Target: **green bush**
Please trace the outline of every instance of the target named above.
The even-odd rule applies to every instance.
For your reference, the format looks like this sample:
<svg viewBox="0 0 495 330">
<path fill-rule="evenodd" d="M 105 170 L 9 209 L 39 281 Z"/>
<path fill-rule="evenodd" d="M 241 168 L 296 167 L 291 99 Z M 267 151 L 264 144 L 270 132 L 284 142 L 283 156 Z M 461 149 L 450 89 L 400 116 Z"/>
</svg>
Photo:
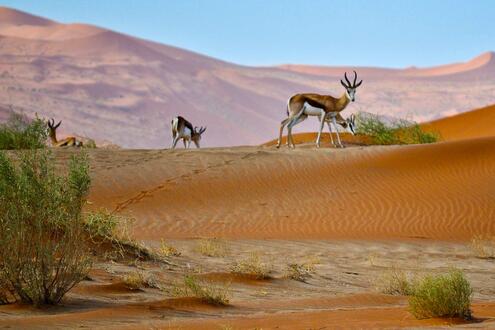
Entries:
<svg viewBox="0 0 495 330">
<path fill-rule="evenodd" d="M 392 123 L 388 124 L 381 120 L 378 115 L 368 114 L 362 114 L 358 116 L 358 126 L 357 133 L 371 137 L 373 144 L 383 145 L 402 144 L 416 144 L 433 143 L 439 141 L 439 135 L 434 132 L 427 132 L 423 130 L 419 124 L 403 120 L 398 120 Z"/>
<path fill-rule="evenodd" d="M 50 152 L 46 149 L 20 151 L 17 156 L 8 157 L 5 152 L 0 152 L 0 299 L 2 303 L 22 302 L 37 305 L 58 303 L 73 286 L 85 278 L 91 265 L 91 260 L 84 242 L 85 236 L 81 210 L 89 189 L 90 181 L 88 159 L 84 153 L 73 156 L 67 169 L 61 173 L 54 166 Z"/>
<path fill-rule="evenodd" d="M 439 317 L 459 317 L 465 319 L 471 319 L 471 313 L 470 307 L 472 290 L 468 281 L 461 270 L 454 269 L 443 275 L 427 275 L 416 283 L 409 299 L 410 310 L 415 317 L 420 319 L 424 318 Z"/>
<path fill-rule="evenodd" d="M 12 113 L 10 117 L 6 123 L 0 125 L 0 149 L 4 150 L 23 149 L 33 149 L 45 147 L 45 143 L 48 135 L 45 121 L 37 117 L 31 121 L 26 117 L 20 114 Z"/>
</svg>

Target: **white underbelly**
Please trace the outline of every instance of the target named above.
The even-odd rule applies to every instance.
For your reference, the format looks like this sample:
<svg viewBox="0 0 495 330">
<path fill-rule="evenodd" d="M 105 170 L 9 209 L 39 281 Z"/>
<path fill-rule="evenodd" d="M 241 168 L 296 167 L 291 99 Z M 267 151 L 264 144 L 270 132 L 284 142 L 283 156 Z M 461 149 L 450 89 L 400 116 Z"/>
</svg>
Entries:
<svg viewBox="0 0 495 330">
<path fill-rule="evenodd" d="M 323 109 L 316 107 L 310 105 L 309 103 L 305 102 L 304 105 L 304 111 L 303 113 L 309 116 L 320 116 L 322 112 Z"/>
<path fill-rule="evenodd" d="M 183 138 L 187 140 L 190 140 L 191 138 L 192 133 L 190 129 L 186 127 L 183 130 L 182 135 L 181 133 L 181 138 Z"/>
</svg>

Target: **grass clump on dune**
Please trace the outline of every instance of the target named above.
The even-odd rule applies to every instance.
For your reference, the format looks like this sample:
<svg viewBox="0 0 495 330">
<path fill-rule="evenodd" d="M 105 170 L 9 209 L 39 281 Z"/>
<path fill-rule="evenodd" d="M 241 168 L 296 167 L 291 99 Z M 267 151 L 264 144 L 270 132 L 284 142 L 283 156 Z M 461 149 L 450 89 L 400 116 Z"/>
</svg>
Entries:
<svg viewBox="0 0 495 330">
<path fill-rule="evenodd" d="M 243 260 L 235 262 L 231 268 L 231 272 L 233 273 L 252 276 L 258 279 L 268 279 L 273 270 L 273 268 L 271 264 L 263 262 L 259 254 L 252 253 L 249 257 Z"/>
<path fill-rule="evenodd" d="M 413 282 L 405 271 L 394 266 L 390 269 L 377 278 L 375 285 L 378 291 L 386 294 L 395 295 L 400 295 L 407 296 L 413 293 Z"/>
<path fill-rule="evenodd" d="M 206 256 L 213 257 L 222 257 L 228 255 L 228 248 L 227 244 L 224 240 L 217 238 L 209 238 L 207 239 L 203 239 L 199 240 L 195 250 L 199 253 Z"/>
<path fill-rule="evenodd" d="M 477 235 L 471 239 L 470 246 L 476 257 L 484 259 L 495 259 L 495 236 L 490 237 L 486 235 Z"/>
<path fill-rule="evenodd" d="M 394 122 L 388 123 L 380 119 L 379 115 L 369 114 L 360 114 L 358 117 L 358 134 L 369 136 L 372 140 L 372 144 L 382 145 L 405 144 L 418 144 L 433 143 L 439 141 L 439 135 L 434 132 L 427 132 L 417 123 L 404 120 L 398 120 Z"/>
<path fill-rule="evenodd" d="M 0 124 L 0 149 L 5 150 L 35 149 L 40 148 L 44 148 L 48 134 L 45 121 L 37 117 L 35 119 L 31 120 L 20 114 L 12 113 L 6 123 Z"/>
<path fill-rule="evenodd" d="M 231 292 L 230 283 L 225 283 L 219 284 L 204 280 L 199 279 L 196 275 L 186 275 L 183 280 L 183 283 L 175 286 L 174 291 L 175 295 L 180 297 L 193 296 L 200 299 L 204 302 L 212 305 L 223 306 L 228 305 L 230 301 L 232 293 Z"/>
<path fill-rule="evenodd" d="M 84 243 L 85 233 L 81 210 L 90 187 L 89 165 L 86 155 L 81 153 L 72 157 L 67 170 L 60 172 L 55 169 L 50 152 L 44 149 L 20 151 L 16 157 L 9 158 L 4 152 L 0 152 L 0 247 L 0 301 L 4 303 L 20 302 L 37 305 L 50 304 L 57 304 L 71 288 L 86 277 L 91 265 L 91 261 L 88 249 Z"/>
<path fill-rule="evenodd" d="M 472 292 L 472 289 L 463 272 L 457 269 L 452 269 L 447 274 L 439 275 L 428 275 L 419 280 L 414 284 L 414 288 L 409 299 L 409 305 L 411 313 L 418 319 L 437 317 L 447 317 L 451 318 L 456 317 L 464 319 L 471 319 L 471 312 L 470 308 Z"/>
</svg>

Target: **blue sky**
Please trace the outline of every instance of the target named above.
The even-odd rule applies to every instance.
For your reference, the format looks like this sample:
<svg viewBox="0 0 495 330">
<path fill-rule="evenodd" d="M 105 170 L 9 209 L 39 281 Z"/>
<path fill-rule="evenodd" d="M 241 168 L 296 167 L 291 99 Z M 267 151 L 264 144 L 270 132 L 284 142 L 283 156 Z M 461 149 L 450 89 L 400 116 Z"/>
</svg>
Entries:
<svg viewBox="0 0 495 330">
<path fill-rule="evenodd" d="M 428 66 L 467 60 L 483 52 L 495 49 L 495 0 L 489 0 L 356 0 L 352 1 L 314 0 L 202 0 L 148 0 L 0 0 L 0 4 L 66 23 L 75 22 L 89 23 L 148 39 L 184 48 L 232 62 L 249 65 L 267 65 L 287 63 L 297 63 L 331 65 L 363 65 L 389 67 Z"/>
</svg>

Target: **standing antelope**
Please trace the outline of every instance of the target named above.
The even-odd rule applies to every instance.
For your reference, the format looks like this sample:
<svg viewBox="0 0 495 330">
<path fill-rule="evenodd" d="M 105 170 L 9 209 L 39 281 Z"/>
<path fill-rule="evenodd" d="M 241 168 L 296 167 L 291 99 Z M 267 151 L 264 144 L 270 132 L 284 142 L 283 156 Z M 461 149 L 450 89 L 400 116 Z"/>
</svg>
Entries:
<svg viewBox="0 0 495 330">
<path fill-rule="evenodd" d="M 53 148 L 54 147 L 58 147 L 71 146 L 80 147 L 83 145 L 82 141 L 78 141 L 75 137 L 71 136 L 67 137 L 64 139 L 59 141 L 56 136 L 56 132 L 57 128 L 61 125 L 61 121 L 59 121 L 59 123 L 55 125 L 55 122 L 53 118 L 49 120 L 48 120 L 47 124 L 49 129 L 49 136 L 51 140 Z"/>
<path fill-rule="evenodd" d="M 196 127 L 193 128 L 192 124 L 181 116 L 177 116 L 171 121 L 173 142 L 172 149 L 175 149 L 177 143 L 182 137 L 185 148 L 189 148 L 192 140 L 194 142 L 197 148 L 200 148 L 200 144 L 201 136 L 205 131 L 207 127 L 200 127 L 199 129 Z M 187 140 L 187 145 L 185 144 Z"/>
<path fill-rule="evenodd" d="M 320 126 L 316 142 L 316 145 L 319 149 L 321 135 L 325 121 L 327 121 L 333 143 L 332 131 L 330 121 L 331 120 L 335 127 L 339 146 L 342 147 L 339 134 L 337 128 L 337 121 L 345 128 L 349 128 L 354 135 L 354 115 L 345 120 L 340 114 L 347 106 L 351 100 L 354 103 L 356 90 L 362 83 L 362 80 L 356 84 L 357 76 L 356 70 L 354 72 L 355 76 L 352 85 L 347 77 L 346 72 L 344 75 L 346 82 L 339 80 L 345 89 L 345 93 L 340 98 L 336 98 L 329 95 L 309 94 L 311 93 L 301 94 L 296 94 L 289 98 L 287 106 L 287 111 L 288 117 L 281 122 L 277 148 L 280 147 L 283 130 L 286 125 L 288 130 L 287 139 L 288 146 L 292 145 L 295 148 L 292 136 L 292 128 L 297 124 L 305 120 L 309 116 L 318 116 L 320 121 Z"/>
</svg>

